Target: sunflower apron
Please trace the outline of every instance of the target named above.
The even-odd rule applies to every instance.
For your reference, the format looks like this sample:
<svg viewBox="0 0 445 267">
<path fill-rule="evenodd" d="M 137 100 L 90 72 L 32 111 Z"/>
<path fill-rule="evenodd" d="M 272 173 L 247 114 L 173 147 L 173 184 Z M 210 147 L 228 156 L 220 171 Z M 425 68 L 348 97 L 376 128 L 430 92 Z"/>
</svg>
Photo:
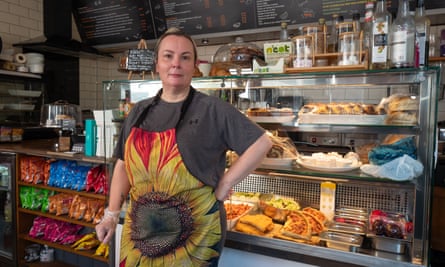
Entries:
<svg viewBox="0 0 445 267">
<path fill-rule="evenodd" d="M 130 200 L 123 227 L 120 256 L 120 267 L 147 266 L 212 266 L 216 266 L 221 247 L 221 224 L 219 208 L 219 204 L 214 195 L 213 188 L 202 183 L 188 171 L 183 161 L 176 142 L 176 128 L 170 129 L 163 132 L 150 132 L 137 127 L 133 127 L 127 140 L 124 158 L 125 165 L 131 187 L 130 192 Z M 185 113 L 187 107 L 182 109 L 181 113 Z M 139 119 L 135 126 L 140 125 Z"/>
</svg>

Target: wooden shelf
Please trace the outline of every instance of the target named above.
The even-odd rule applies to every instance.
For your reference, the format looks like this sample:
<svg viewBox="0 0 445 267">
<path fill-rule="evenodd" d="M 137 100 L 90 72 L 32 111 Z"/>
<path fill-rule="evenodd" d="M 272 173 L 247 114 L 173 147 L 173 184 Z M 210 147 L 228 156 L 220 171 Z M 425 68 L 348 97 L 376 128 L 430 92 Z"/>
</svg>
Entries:
<svg viewBox="0 0 445 267">
<path fill-rule="evenodd" d="M 44 245 L 65 251 L 93 259 L 104 262 L 108 262 L 108 258 L 107 258 L 100 256 L 94 256 L 95 250 L 88 250 L 82 251 L 84 250 L 75 250 L 68 245 L 63 245 L 42 240 L 33 238 L 26 234 L 21 233 L 18 237 L 21 239 Z M 44 265 L 42 266 L 46 266 L 48 265 Z"/>
<path fill-rule="evenodd" d="M 78 191 L 70 189 L 66 189 L 62 188 L 54 187 L 41 184 L 34 184 L 21 181 L 18 181 L 17 185 L 22 186 L 27 186 L 36 188 L 49 190 L 56 191 L 61 193 L 65 193 L 74 195 L 78 194 L 77 195 L 90 198 L 102 200 L 106 200 L 107 197 L 105 195 L 101 194 L 93 193 L 95 192 Z"/>
<path fill-rule="evenodd" d="M 88 222 L 80 220 L 73 219 L 66 215 L 58 215 L 50 213 L 40 212 L 42 211 L 33 210 L 22 208 L 18 208 L 18 212 L 23 213 L 39 216 L 40 216 L 53 219 L 66 222 L 84 226 L 86 227 L 93 228 L 95 227 L 95 224 Z"/>
<path fill-rule="evenodd" d="M 311 67 L 291 68 L 287 68 L 285 69 L 285 73 L 300 73 L 317 72 L 321 72 L 340 71 L 344 71 L 363 70 L 367 70 L 368 66 L 365 64 L 361 64 L 359 65 L 355 65 L 335 66 L 318 66 L 320 67 L 315 66 Z"/>
<path fill-rule="evenodd" d="M 59 261 L 47 262 L 42 262 L 38 261 L 34 262 L 28 262 L 22 261 L 19 266 L 34 267 L 77 267 L 74 265 L 68 264 L 64 262 Z"/>
</svg>

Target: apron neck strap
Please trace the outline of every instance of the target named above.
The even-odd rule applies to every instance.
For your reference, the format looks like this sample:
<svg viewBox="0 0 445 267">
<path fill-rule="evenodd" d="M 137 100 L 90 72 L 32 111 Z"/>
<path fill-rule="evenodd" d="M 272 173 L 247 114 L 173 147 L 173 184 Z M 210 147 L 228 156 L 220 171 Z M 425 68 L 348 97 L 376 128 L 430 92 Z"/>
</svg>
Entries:
<svg viewBox="0 0 445 267">
<path fill-rule="evenodd" d="M 161 94 L 162 96 L 163 89 L 161 88 L 155 96 L 153 100 L 142 112 L 137 119 L 134 125 L 139 128 L 151 108 L 158 104 L 161 99 Z M 192 87 L 191 86 L 188 94 L 187 97 L 183 103 L 182 103 L 180 116 L 178 121 L 175 126 L 176 130 L 182 121 L 191 103 L 194 96 L 196 90 Z"/>
</svg>

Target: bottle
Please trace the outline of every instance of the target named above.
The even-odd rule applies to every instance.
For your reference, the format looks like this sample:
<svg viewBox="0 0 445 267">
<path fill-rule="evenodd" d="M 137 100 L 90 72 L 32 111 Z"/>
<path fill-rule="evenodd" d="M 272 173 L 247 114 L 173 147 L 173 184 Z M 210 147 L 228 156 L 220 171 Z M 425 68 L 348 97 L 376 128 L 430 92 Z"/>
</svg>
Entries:
<svg viewBox="0 0 445 267">
<path fill-rule="evenodd" d="M 392 17 L 391 13 L 387 11 L 386 0 L 378 0 L 372 21 L 372 35 L 370 51 L 371 52 L 369 69 L 385 69 L 389 68 L 388 58 L 389 50 L 388 46 L 389 30 L 390 24 L 391 26 Z"/>
<path fill-rule="evenodd" d="M 332 21 L 330 33 L 328 40 L 328 52 L 333 53 L 337 52 L 338 50 L 338 31 L 337 27 L 340 23 L 344 21 L 344 17 L 337 14 L 333 14 L 332 17 Z"/>
<path fill-rule="evenodd" d="M 417 0 L 417 5 L 415 17 L 415 23 L 416 31 L 415 35 L 416 43 L 416 58 L 415 62 L 416 62 L 415 66 L 422 68 L 428 65 L 429 49 L 430 22 L 429 18 L 425 15 L 425 11 L 424 0 Z"/>
<path fill-rule="evenodd" d="M 355 13 L 352 15 L 353 27 L 354 32 L 360 32 L 361 30 L 360 17 L 360 13 Z"/>
<path fill-rule="evenodd" d="M 414 16 L 410 13 L 409 6 L 409 0 L 399 0 L 399 5 L 397 15 L 392 24 L 390 30 L 390 51 L 391 67 L 395 68 L 399 68 L 414 67 L 415 55 L 415 27 Z"/>
<path fill-rule="evenodd" d="M 370 56 L 370 51 L 372 36 L 372 22 L 374 11 L 374 2 L 372 1 L 367 1 L 365 5 L 365 13 L 363 29 L 363 44 L 364 50 L 368 52 L 367 56 L 366 56 L 362 59 L 366 60 L 369 60 Z"/>
<path fill-rule="evenodd" d="M 287 23 L 285 22 L 281 22 L 280 39 L 280 41 L 288 41 L 289 39 L 288 31 L 287 27 Z"/>
</svg>

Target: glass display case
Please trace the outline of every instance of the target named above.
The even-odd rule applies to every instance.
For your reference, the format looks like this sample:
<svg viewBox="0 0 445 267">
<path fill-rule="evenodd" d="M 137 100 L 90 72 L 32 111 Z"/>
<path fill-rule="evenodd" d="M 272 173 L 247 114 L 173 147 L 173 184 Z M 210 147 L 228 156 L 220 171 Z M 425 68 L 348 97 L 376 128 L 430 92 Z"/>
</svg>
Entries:
<svg viewBox="0 0 445 267">
<path fill-rule="evenodd" d="M 1 97 L 0 104 L 0 125 L 5 126 L 12 126 L 16 127 L 27 126 L 38 126 L 40 121 L 40 110 L 44 97 L 44 88 L 42 79 L 40 74 L 18 72 L 14 71 L 0 70 L 0 93 Z"/>
<path fill-rule="evenodd" d="M 327 240 L 318 235 L 313 235 L 309 241 L 277 238 L 273 235 L 250 235 L 233 229 L 228 232 L 226 246 L 246 251 L 308 263 L 327 265 L 336 263 L 340 266 L 350 265 L 373 266 L 429 266 L 431 199 L 434 166 L 436 159 L 436 126 L 439 68 L 423 69 L 395 69 L 380 71 L 346 71 L 315 73 L 273 74 L 194 78 L 191 84 L 198 90 L 217 97 L 232 104 L 258 124 L 276 135 L 291 138 L 299 153 L 297 160 L 279 159 L 273 162 L 265 162 L 254 172 L 234 188 L 235 191 L 268 194 L 272 193 L 299 201 L 300 205 L 320 209 L 324 204 L 323 185 L 327 182 L 334 183 L 333 202 L 335 216 L 344 209 L 361 210 L 366 216 L 364 232 L 357 234 L 364 239 L 358 246 L 352 246 L 348 243 L 337 246 L 333 245 L 335 240 Z M 104 99 L 104 109 L 116 110 L 113 120 L 119 122 L 125 118 L 124 106 L 154 95 L 161 87 L 161 82 L 156 80 L 103 81 Z M 410 156 L 421 168 L 414 176 L 400 178 L 394 173 L 388 174 L 374 168 L 382 165 L 369 155 L 369 149 L 384 147 L 389 137 L 410 140 L 414 153 Z M 354 151 L 359 157 L 359 165 L 338 166 L 303 161 L 317 153 L 334 153 L 343 155 Z M 383 221 L 392 216 L 399 218 L 383 226 L 389 231 L 397 225 L 403 233 L 400 237 L 379 232 L 375 223 L 375 211 L 384 216 Z M 393 169 L 406 170 L 400 162 Z M 402 103 L 404 99 L 411 103 L 409 107 Z"/>
</svg>

